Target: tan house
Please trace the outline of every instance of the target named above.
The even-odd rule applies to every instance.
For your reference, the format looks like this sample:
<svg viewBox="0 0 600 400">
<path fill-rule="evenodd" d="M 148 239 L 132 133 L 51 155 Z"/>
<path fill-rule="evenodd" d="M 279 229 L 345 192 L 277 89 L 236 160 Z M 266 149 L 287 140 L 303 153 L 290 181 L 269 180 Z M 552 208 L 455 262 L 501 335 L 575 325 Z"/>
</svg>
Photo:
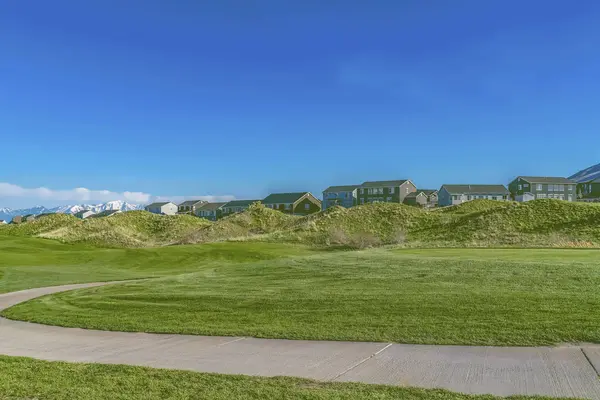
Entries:
<svg viewBox="0 0 600 400">
<path fill-rule="evenodd" d="M 177 213 L 178 209 L 177 205 L 171 202 L 155 202 L 145 207 L 146 211 L 156 214 L 165 215 L 174 215 Z"/>
<path fill-rule="evenodd" d="M 438 191 L 430 189 L 417 189 L 417 192 L 412 192 L 407 195 L 404 200 L 404 204 L 418 206 L 428 208 L 436 207 L 438 203 Z"/>
<path fill-rule="evenodd" d="M 178 206 L 178 213 L 181 214 L 196 214 L 197 209 L 201 208 L 200 207 L 209 202 L 202 200 L 190 200 L 182 202 Z"/>
<path fill-rule="evenodd" d="M 306 215 L 318 212 L 321 210 L 321 201 L 309 192 L 297 192 L 293 193 L 277 193 L 271 194 L 261 201 L 266 207 L 290 214 L 297 215 Z"/>
</svg>

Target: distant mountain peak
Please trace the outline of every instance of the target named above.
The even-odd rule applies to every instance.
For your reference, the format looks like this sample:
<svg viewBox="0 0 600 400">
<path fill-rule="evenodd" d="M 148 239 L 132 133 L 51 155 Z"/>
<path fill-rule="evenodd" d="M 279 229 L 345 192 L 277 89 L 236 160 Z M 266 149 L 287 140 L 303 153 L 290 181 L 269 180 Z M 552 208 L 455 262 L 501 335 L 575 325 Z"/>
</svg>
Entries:
<svg viewBox="0 0 600 400">
<path fill-rule="evenodd" d="M 144 208 L 142 205 L 134 204 L 119 200 L 98 204 L 84 204 L 60 206 L 52 208 L 47 208 L 43 206 L 36 206 L 24 209 L 20 209 L 0 208 L 0 220 L 11 220 L 14 216 L 21 215 L 36 215 L 50 213 L 54 213 L 75 214 L 84 210 L 90 210 L 96 213 L 109 210 L 127 211 L 140 210 Z"/>
</svg>

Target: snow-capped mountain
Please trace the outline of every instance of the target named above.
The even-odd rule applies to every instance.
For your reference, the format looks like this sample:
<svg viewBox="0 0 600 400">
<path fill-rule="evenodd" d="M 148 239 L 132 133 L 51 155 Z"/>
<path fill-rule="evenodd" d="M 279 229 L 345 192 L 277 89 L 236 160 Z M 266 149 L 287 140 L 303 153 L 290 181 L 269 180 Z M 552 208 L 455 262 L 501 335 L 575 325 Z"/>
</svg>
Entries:
<svg viewBox="0 0 600 400">
<path fill-rule="evenodd" d="M 593 180 L 600 179 L 600 164 L 598 164 L 580 171 L 569 178 L 570 179 L 574 180 L 579 183 L 584 182 L 588 182 Z"/>
<path fill-rule="evenodd" d="M 143 209 L 144 205 L 133 204 L 122 201 L 113 201 L 105 203 L 92 205 L 83 204 L 81 205 L 70 205 L 51 208 L 47 208 L 43 206 L 37 206 L 25 209 L 20 209 L 0 208 L 0 220 L 10 220 L 17 215 L 27 215 L 31 214 L 36 215 L 48 213 L 58 213 L 73 214 L 85 210 L 91 210 L 96 213 L 109 210 L 130 211 Z"/>
</svg>

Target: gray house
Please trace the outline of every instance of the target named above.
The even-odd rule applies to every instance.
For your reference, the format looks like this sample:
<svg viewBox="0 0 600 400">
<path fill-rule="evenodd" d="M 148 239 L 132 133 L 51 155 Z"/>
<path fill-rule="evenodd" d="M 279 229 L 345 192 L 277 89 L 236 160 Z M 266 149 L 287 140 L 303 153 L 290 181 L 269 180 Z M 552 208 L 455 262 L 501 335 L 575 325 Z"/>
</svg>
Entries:
<svg viewBox="0 0 600 400">
<path fill-rule="evenodd" d="M 390 181 L 368 181 L 361 184 L 357 190 L 358 204 L 376 203 L 381 202 L 403 203 L 405 198 L 411 193 L 417 190 L 416 186 L 409 180 L 392 180 Z"/>
<path fill-rule="evenodd" d="M 199 207 L 196 211 L 196 215 L 199 217 L 214 221 L 222 217 L 222 208 L 228 203 L 224 202 L 220 202 L 218 203 L 206 203 Z"/>
<path fill-rule="evenodd" d="M 121 213 L 123 211 L 117 210 L 105 210 L 91 215 L 86 218 L 98 218 L 109 217 L 113 215 Z"/>
<path fill-rule="evenodd" d="M 441 207 L 461 204 L 468 201 L 479 199 L 486 199 L 500 201 L 505 201 L 509 200 L 510 193 L 504 185 L 489 185 L 473 184 L 451 185 L 445 184 L 440 189 L 438 193 L 438 205 Z"/>
<path fill-rule="evenodd" d="M 518 176 L 508 186 L 512 198 L 519 202 L 524 202 L 539 199 L 556 199 L 570 201 L 575 201 L 576 197 L 576 182 L 572 180 L 562 177 L 544 177 Z"/>
<path fill-rule="evenodd" d="M 89 210 L 82 210 L 82 211 L 75 213 L 74 216 L 80 219 L 85 219 L 95 214 L 93 211 Z"/>
<path fill-rule="evenodd" d="M 347 208 L 353 207 L 357 204 L 358 190 L 359 185 L 343 185 L 341 186 L 331 186 L 324 190 L 323 193 L 322 209 L 324 210 L 333 206 L 338 205 Z"/>
<path fill-rule="evenodd" d="M 178 209 L 177 205 L 171 202 L 155 202 L 145 207 L 146 211 L 156 214 L 165 215 L 175 215 Z"/>
<path fill-rule="evenodd" d="M 234 200 L 225 204 L 222 208 L 222 215 L 225 216 L 245 211 L 252 204 L 261 201 L 259 200 Z"/>
<path fill-rule="evenodd" d="M 201 206 L 207 203 L 207 201 L 201 200 L 190 200 L 182 202 L 178 206 L 178 213 L 183 214 L 196 214 L 197 209 Z"/>
<path fill-rule="evenodd" d="M 436 207 L 438 203 L 438 191 L 431 189 L 417 189 L 417 191 L 410 193 L 404 198 L 404 204 L 417 206 L 428 208 Z"/>
</svg>

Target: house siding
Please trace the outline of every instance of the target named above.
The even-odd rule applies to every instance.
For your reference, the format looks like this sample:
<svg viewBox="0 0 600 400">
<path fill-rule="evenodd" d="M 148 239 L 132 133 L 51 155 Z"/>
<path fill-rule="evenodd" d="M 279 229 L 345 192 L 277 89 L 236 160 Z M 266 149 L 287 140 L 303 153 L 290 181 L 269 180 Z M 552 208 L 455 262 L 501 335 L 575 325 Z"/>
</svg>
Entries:
<svg viewBox="0 0 600 400">
<path fill-rule="evenodd" d="M 315 213 L 321 211 L 321 207 L 309 198 L 304 198 L 295 205 L 293 209 L 293 214 L 298 215 L 307 215 Z"/>
<path fill-rule="evenodd" d="M 555 184 L 551 183 L 540 183 L 530 182 L 520 177 L 518 177 L 509 184 L 508 187 L 512 198 L 517 201 L 524 201 L 550 198 L 559 199 L 567 201 L 576 201 L 577 195 L 576 184 L 560 183 Z M 558 184 L 560 189 L 562 187 L 563 190 L 556 190 Z M 531 193 L 532 197 L 526 194 Z"/>
<path fill-rule="evenodd" d="M 578 184 L 577 185 L 577 200 L 587 202 L 600 202 L 600 182 L 583 182 Z"/>
<path fill-rule="evenodd" d="M 381 202 L 402 203 L 407 195 L 417 190 L 416 186 L 411 181 L 407 181 L 402 184 L 403 185 L 395 186 L 365 187 L 360 186 L 357 190 L 357 200 L 358 204 L 364 204 L 376 202 Z"/>
<path fill-rule="evenodd" d="M 357 204 L 357 193 L 358 189 L 354 189 L 353 191 L 326 192 L 323 192 L 323 197 L 322 206 L 323 210 L 338 205 L 347 208 L 351 208 Z"/>
<path fill-rule="evenodd" d="M 497 201 L 508 201 L 509 194 L 505 193 L 460 193 L 450 193 L 443 187 L 438 193 L 438 205 L 442 207 L 454 205 L 458 205 L 470 201 L 480 199 L 485 199 Z"/>
</svg>

